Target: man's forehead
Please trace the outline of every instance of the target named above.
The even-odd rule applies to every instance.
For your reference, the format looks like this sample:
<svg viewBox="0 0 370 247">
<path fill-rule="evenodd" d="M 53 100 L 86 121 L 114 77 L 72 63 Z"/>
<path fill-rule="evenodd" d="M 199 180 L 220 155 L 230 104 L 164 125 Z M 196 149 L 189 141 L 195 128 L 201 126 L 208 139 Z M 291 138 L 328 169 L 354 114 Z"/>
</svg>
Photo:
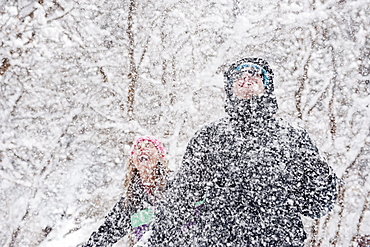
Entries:
<svg viewBox="0 0 370 247">
<path fill-rule="evenodd" d="M 263 71 L 261 69 L 249 67 L 245 67 L 245 68 L 238 70 L 240 71 L 235 71 L 230 77 L 234 79 L 242 77 L 247 74 L 251 76 L 261 76 L 263 75 Z"/>
<path fill-rule="evenodd" d="M 241 71 L 251 69 L 251 68 L 256 69 L 262 70 L 262 69 L 259 65 L 252 63 L 244 63 L 239 65 L 233 70 L 236 71 Z"/>
</svg>

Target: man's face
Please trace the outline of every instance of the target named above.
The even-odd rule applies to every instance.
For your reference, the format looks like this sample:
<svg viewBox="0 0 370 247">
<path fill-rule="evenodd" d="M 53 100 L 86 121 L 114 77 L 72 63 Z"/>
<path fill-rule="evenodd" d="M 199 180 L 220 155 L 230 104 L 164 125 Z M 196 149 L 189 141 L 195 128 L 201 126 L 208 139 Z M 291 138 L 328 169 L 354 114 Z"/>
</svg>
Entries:
<svg viewBox="0 0 370 247">
<path fill-rule="evenodd" d="M 264 85 L 262 77 L 260 74 L 255 72 L 254 69 L 250 69 L 240 73 L 233 81 L 233 92 L 236 97 L 243 99 L 249 99 L 253 96 L 261 95 L 264 91 Z"/>
</svg>

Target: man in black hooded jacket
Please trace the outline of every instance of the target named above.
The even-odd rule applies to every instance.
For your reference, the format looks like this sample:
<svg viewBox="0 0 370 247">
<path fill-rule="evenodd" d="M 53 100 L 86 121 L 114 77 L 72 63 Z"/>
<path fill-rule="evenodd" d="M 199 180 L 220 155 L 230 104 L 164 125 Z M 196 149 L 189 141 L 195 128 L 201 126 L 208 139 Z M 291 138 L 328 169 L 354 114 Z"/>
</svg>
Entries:
<svg viewBox="0 0 370 247">
<path fill-rule="evenodd" d="M 157 219 L 153 226 L 149 246 L 303 246 L 306 237 L 300 215 L 316 218 L 325 214 L 331 209 L 336 197 L 336 177 L 327 163 L 320 158 L 318 151 L 306 132 L 274 117 L 278 108 L 274 92 L 273 73 L 267 62 L 259 58 L 246 58 L 233 63 L 224 75 L 226 96 L 225 109 L 228 116 L 201 128 L 189 142 L 179 172 L 169 186 L 166 199 L 157 213 Z"/>
</svg>

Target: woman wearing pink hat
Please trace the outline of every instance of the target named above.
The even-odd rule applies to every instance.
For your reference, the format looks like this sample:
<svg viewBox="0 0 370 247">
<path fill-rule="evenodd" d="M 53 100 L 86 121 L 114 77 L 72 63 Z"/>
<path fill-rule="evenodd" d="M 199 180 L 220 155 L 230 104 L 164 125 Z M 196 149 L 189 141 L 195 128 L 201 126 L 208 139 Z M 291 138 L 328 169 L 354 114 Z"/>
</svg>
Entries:
<svg viewBox="0 0 370 247">
<path fill-rule="evenodd" d="M 158 139 L 148 136 L 143 137 L 139 137 L 134 143 L 127 165 L 127 171 L 124 183 L 125 190 L 124 195 L 107 216 L 103 225 L 99 227 L 97 231 L 93 232 L 88 241 L 83 247 L 110 246 L 118 241 L 128 234 L 129 246 L 133 246 L 143 235 L 148 228 L 149 224 L 154 218 L 154 207 L 158 199 L 162 197 L 167 182 L 169 171 L 165 155 L 165 151 L 163 145 Z"/>
</svg>

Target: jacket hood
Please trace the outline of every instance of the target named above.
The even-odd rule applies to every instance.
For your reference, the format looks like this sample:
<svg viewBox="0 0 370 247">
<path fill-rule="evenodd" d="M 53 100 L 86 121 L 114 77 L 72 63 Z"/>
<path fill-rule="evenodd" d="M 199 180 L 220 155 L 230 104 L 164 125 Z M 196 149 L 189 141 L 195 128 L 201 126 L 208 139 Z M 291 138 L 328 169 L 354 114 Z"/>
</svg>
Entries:
<svg viewBox="0 0 370 247">
<path fill-rule="evenodd" d="M 244 58 L 232 64 L 229 67 L 224 73 L 224 86 L 226 94 L 225 105 L 225 111 L 231 118 L 247 124 L 260 123 L 271 118 L 276 114 L 278 107 L 274 91 L 273 72 L 267 62 L 261 58 Z M 263 79 L 265 86 L 265 92 L 261 95 L 253 97 L 249 99 L 240 99 L 233 94 L 232 76 L 240 68 L 244 66 L 252 66 L 256 66 L 261 68 L 263 72 Z"/>
</svg>

